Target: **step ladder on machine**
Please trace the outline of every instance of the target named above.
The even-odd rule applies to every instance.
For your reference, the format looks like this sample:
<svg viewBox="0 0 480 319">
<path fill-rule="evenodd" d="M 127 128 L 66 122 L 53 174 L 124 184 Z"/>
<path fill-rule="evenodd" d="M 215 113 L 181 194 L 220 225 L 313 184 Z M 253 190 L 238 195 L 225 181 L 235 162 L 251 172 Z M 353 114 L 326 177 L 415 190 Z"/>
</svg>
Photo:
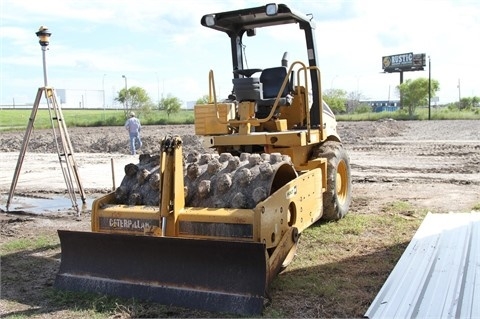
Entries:
<svg viewBox="0 0 480 319">
<path fill-rule="evenodd" d="M 45 52 L 49 44 L 49 38 L 51 34 L 47 27 L 41 26 L 39 30 L 36 34 L 39 38 L 39 42 L 42 48 L 44 81 L 44 86 L 38 89 L 23 141 L 11 185 L 6 206 L 7 211 L 9 211 L 9 206 L 16 187 L 28 144 L 43 93 L 46 99 L 52 127 L 54 140 L 62 172 L 67 188 L 67 192 L 72 203 L 72 206 L 79 215 L 80 211 L 77 203 L 74 185 L 75 180 L 80 197 L 84 206 L 86 202 L 85 194 L 79 176 L 77 166 L 74 159 L 74 154 L 67 128 L 62 111 L 53 88 L 47 85 L 46 61 Z"/>
</svg>

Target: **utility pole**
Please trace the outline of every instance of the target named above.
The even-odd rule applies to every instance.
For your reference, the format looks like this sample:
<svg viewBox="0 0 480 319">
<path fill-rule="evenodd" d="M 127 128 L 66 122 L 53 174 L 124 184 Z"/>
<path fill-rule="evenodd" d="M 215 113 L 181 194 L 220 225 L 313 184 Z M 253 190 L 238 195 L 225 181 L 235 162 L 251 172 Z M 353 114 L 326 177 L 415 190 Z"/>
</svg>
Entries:
<svg viewBox="0 0 480 319">
<path fill-rule="evenodd" d="M 428 118 L 430 121 L 431 117 L 431 61 L 430 56 L 428 56 L 429 62 L 428 66 L 429 72 L 428 90 Z"/>
<path fill-rule="evenodd" d="M 404 80 L 403 70 L 399 68 L 395 69 L 395 71 L 398 71 L 400 76 L 400 87 L 403 84 Z M 402 92 L 400 89 L 400 109 L 403 109 L 403 101 Z"/>
<path fill-rule="evenodd" d="M 105 100 L 105 76 L 108 74 L 103 74 L 102 83 L 102 87 L 103 103 L 103 108 L 105 112 L 105 103 L 106 105 Z"/>
<path fill-rule="evenodd" d="M 103 118 L 105 122 L 106 117 L 105 112 L 105 106 L 106 108 L 105 103 L 106 105 L 105 100 L 105 78 L 106 74 L 103 74 L 102 81 L 102 88 L 103 104 Z"/>
<path fill-rule="evenodd" d="M 158 72 L 155 72 L 156 76 L 157 84 L 157 108 L 160 101 L 159 81 Z"/>
<path fill-rule="evenodd" d="M 461 90 L 460 79 L 458 79 L 458 83 L 457 87 L 458 89 L 459 103 L 461 102 Z"/>
<path fill-rule="evenodd" d="M 125 92 L 124 103 L 124 107 L 125 115 L 127 114 L 128 106 L 127 100 L 128 96 L 128 90 L 127 81 L 127 77 L 124 75 L 121 76 L 124 78 L 125 86 Z"/>
</svg>

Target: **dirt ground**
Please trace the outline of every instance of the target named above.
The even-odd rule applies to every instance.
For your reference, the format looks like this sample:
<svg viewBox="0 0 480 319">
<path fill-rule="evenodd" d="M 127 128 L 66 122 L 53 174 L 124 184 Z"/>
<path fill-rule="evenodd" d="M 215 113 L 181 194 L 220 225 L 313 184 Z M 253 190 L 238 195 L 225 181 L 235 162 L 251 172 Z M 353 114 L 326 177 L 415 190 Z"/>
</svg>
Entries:
<svg viewBox="0 0 480 319">
<path fill-rule="evenodd" d="M 338 128 L 339 133 L 350 156 L 353 181 L 353 200 L 349 214 L 379 213 L 386 203 L 405 202 L 414 207 L 437 213 L 456 212 L 468 212 L 480 204 L 480 121 L 386 121 L 371 122 L 340 122 Z M 31 136 L 14 197 L 11 203 L 10 212 L 6 212 L 6 202 L 18 156 L 25 132 L 1 132 L 0 137 L 0 234 L 3 243 L 25 238 L 33 238 L 39 234 L 50 234 L 60 229 L 89 230 L 90 218 L 88 205 L 92 199 L 118 186 L 123 176 L 123 168 L 127 163 L 137 163 L 137 157 L 129 155 L 125 130 L 121 127 L 100 127 L 96 128 L 68 128 L 80 177 L 88 200 L 81 215 L 77 217 L 69 201 L 65 199 L 65 184 L 56 153 L 51 130 L 35 130 Z M 13 314 L 25 314 L 42 306 L 34 287 L 52 286 L 59 262 L 59 250 L 50 252 L 56 261 L 40 273 L 35 271 L 23 276 L 28 284 L 13 285 L 2 282 L 1 288 L 0 315 Z M 195 136 L 193 125 L 174 126 L 145 126 L 142 133 L 143 147 L 140 152 L 158 153 L 160 139 L 167 134 L 176 134 L 183 137 L 185 152 L 193 150 L 204 151 L 199 137 Z M 61 312 L 50 316 L 47 312 L 46 317 L 60 318 L 69 315 Z"/>
</svg>

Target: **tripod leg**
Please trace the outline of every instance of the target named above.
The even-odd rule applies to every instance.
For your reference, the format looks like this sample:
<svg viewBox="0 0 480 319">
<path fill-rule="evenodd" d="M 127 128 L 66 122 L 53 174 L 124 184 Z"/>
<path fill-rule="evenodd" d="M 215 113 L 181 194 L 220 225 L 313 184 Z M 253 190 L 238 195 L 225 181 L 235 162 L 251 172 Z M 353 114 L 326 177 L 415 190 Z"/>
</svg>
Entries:
<svg viewBox="0 0 480 319">
<path fill-rule="evenodd" d="M 32 110 L 27 127 L 21 148 L 19 156 L 17 162 L 8 197 L 6 205 L 6 210 L 9 211 L 9 206 L 15 190 L 23 162 L 28 144 L 31 134 L 38 109 L 40 101 L 44 88 L 38 88 L 37 94 Z"/>
<path fill-rule="evenodd" d="M 47 99 L 49 111 L 53 111 L 54 115 L 51 118 L 53 132 L 58 155 L 68 192 L 74 208 L 79 213 L 78 205 L 77 204 L 73 182 L 73 178 L 77 185 L 80 196 L 84 205 L 86 204 L 85 194 L 80 179 L 76 163 L 74 158 L 73 149 L 61 108 L 57 101 L 56 95 L 53 88 L 47 88 Z"/>
</svg>

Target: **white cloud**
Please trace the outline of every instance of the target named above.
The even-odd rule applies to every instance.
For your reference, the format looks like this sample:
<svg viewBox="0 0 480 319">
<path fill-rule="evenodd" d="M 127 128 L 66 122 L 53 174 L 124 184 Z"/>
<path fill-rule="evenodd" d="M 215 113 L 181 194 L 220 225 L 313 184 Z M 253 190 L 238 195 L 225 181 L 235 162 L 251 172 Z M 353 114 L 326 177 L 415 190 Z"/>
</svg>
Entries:
<svg viewBox="0 0 480 319">
<path fill-rule="evenodd" d="M 41 50 L 35 33 L 40 25 L 47 25 L 52 32 L 51 43 L 46 53 L 49 79 L 55 87 L 91 90 L 105 90 L 109 101 L 124 84 L 123 73 L 127 76 L 129 84 L 146 88 L 154 101 L 160 92 L 172 94 L 185 101 L 196 99 L 208 92 L 208 70 L 214 70 L 219 93 L 226 95 L 231 89 L 231 61 L 229 41 L 225 35 L 200 26 L 200 18 L 204 14 L 259 5 L 257 1 L 190 1 L 186 0 L 168 1 L 141 0 L 135 1 L 76 1 L 72 0 L 58 1 L 2 0 L 0 14 L 0 104 L 11 104 L 12 98 L 24 104 L 32 101 L 38 86 L 42 85 Z M 372 99 L 382 99 L 392 95 L 399 80 L 398 74 L 381 74 L 381 56 L 407 52 L 424 53 L 432 57 L 432 77 L 440 81 L 441 90 L 439 94 L 441 103 L 458 100 L 458 79 L 461 79 L 462 96 L 480 95 L 476 72 L 480 69 L 480 63 L 476 56 L 477 37 L 480 32 L 480 4 L 476 1 L 441 0 L 437 1 L 365 1 L 361 0 L 329 1 L 300 0 L 291 4 L 298 12 L 312 13 L 317 25 L 316 35 L 324 88 L 336 87 L 351 91 L 359 90 Z M 290 61 L 304 57 L 303 43 L 288 29 L 270 34 L 271 38 L 284 37 L 284 41 L 277 47 L 265 42 L 265 49 L 254 50 L 252 45 L 247 49 L 250 67 L 263 67 L 278 64 L 285 50 L 290 53 Z M 428 77 L 427 71 L 405 73 L 405 78 Z M 264 59 L 257 58 L 261 54 L 267 55 Z"/>
</svg>

